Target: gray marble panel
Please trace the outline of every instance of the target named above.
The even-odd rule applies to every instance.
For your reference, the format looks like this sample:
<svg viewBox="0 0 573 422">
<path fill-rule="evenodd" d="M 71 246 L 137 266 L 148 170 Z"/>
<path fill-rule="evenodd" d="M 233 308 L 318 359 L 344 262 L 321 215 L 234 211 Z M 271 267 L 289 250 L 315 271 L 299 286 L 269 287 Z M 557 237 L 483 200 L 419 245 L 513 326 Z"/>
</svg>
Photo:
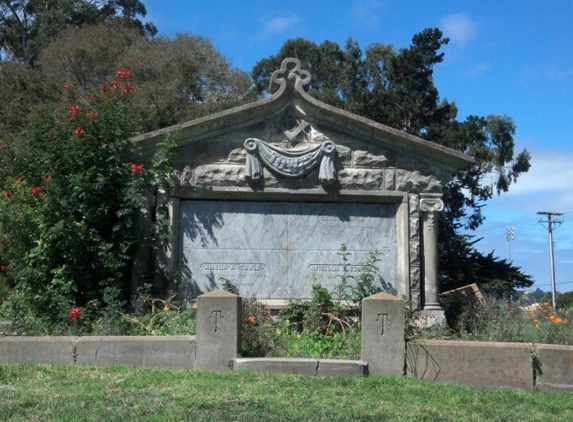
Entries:
<svg viewBox="0 0 573 422">
<path fill-rule="evenodd" d="M 379 250 L 378 275 L 376 283 L 387 290 L 395 287 L 396 265 L 396 204 L 298 203 L 187 200 L 180 203 L 180 249 L 179 258 L 186 282 L 185 295 L 191 297 L 219 288 L 225 279 L 237 285 L 242 295 L 268 299 L 308 298 L 311 294 L 312 284 L 319 283 L 331 291 L 340 283 L 344 270 L 340 249 L 343 244 L 347 246 L 348 258 L 347 275 L 358 276 L 371 252 Z"/>
</svg>

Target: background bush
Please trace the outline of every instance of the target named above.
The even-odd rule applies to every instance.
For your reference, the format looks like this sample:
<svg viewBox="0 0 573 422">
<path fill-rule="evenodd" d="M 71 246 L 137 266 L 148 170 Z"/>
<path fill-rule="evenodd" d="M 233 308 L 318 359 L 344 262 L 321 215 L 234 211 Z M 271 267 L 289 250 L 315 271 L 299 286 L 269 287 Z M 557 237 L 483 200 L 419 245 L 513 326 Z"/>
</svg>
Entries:
<svg viewBox="0 0 573 422">
<path fill-rule="evenodd" d="M 3 285 L 12 292 L 3 306 L 3 312 L 17 325 L 30 330 L 33 320 L 41 321 L 48 331 L 67 319 L 68 310 L 77 306 L 86 308 L 86 317 L 98 318 L 104 309 L 124 306 L 129 297 L 132 250 L 138 236 L 134 210 L 146 204 L 145 188 L 153 177 L 141 163 L 125 163 L 120 156 L 126 147 L 125 140 L 136 132 L 138 125 L 129 112 L 132 91 L 136 89 L 130 82 L 130 72 L 124 69 L 117 72 L 113 80 L 102 84 L 97 92 L 76 91 L 73 87 L 64 86 L 60 105 L 49 114 L 45 114 L 33 121 L 28 139 L 22 144 L 1 143 L 2 159 L 15 175 L 1 180 L 2 195 L 0 199 L 0 258 Z"/>
</svg>

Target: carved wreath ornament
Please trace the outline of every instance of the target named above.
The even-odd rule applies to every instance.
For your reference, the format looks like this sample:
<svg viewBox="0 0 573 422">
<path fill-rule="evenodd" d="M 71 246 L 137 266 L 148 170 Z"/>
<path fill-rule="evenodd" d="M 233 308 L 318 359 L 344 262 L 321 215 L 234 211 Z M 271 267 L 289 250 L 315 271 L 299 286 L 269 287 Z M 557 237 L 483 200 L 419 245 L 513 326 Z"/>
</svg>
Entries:
<svg viewBox="0 0 573 422">
<path fill-rule="evenodd" d="M 250 182 L 258 182 L 263 178 L 262 165 L 264 165 L 271 171 L 288 178 L 296 178 L 303 177 L 315 168 L 320 165 L 319 174 L 319 181 L 324 185 L 329 185 L 333 183 L 337 180 L 337 176 L 334 166 L 333 159 L 336 149 L 334 142 L 328 141 L 308 148 L 297 150 L 286 150 L 269 144 L 257 138 L 247 138 L 244 144 L 247 154 L 245 173 L 245 178 Z"/>
</svg>

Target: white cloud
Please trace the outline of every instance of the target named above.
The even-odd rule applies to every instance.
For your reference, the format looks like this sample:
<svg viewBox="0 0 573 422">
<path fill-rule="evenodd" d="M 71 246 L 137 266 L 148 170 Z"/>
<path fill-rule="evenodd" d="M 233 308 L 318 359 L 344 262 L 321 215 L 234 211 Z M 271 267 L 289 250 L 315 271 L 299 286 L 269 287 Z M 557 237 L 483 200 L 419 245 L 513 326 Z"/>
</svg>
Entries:
<svg viewBox="0 0 573 422">
<path fill-rule="evenodd" d="M 289 16 L 278 16 L 271 19 L 265 22 L 262 32 L 263 36 L 270 36 L 276 34 L 280 34 L 290 30 L 298 26 L 301 22 L 301 17 L 294 15 Z"/>
<path fill-rule="evenodd" d="M 355 20 L 358 25 L 373 27 L 378 25 L 380 21 L 380 16 L 385 9 L 383 4 L 381 2 L 374 0 L 368 0 L 366 1 L 363 0 L 359 1 L 355 1 L 352 6 L 352 14 Z"/>
<path fill-rule="evenodd" d="M 477 29 L 475 23 L 465 14 L 459 13 L 457 14 L 451 14 L 444 17 L 440 20 L 440 26 L 445 36 L 449 38 L 451 42 L 464 46 L 477 37 Z"/>
<path fill-rule="evenodd" d="M 547 152 L 537 152 L 532 154 L 530 171 L 519 176 L 518 182 L 510 187 L 508 195 L 519 195 L 548 192 L 561 192 L 563 195 L 563 199 L 569 198 L 573 198 L 573 152 L 569 151 L 561 151 L 556 150 Z"/>
<path fill-rule="evenodd" d="M 470 76 L 474 77 L 483 75 L 491 68 L 491 64 L 486 62 L 482 62 L 477 64 L 471 68 L 467 69 L 464 73 L 466 76 Z"/>
</svg>

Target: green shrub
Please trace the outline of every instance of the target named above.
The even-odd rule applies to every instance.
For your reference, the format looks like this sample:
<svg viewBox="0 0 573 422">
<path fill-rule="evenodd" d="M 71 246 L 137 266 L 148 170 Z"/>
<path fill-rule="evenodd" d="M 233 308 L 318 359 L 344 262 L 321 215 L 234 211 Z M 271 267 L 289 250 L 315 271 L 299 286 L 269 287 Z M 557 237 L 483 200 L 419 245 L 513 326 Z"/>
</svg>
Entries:
<svg viewBox="0 0 573 422">
<path fill-rule="evenodd" d="M 47 332 L 63 332 L 70 308 L 81 307 L 84 312 L 83 321 L 88 325 L 100 321 L 101 330 L 114 319 L 114 330 L 123 332 L 118 316 L 126 311 L 130 293 L 130 274 L 134 246 L 142 240 L 135 211 L 147 205 L 149 190 L 168 182 L 165 150 L 150 163 L 125 163 L 122 156 L 127 146 L 126 139 L 137 132 L 138 124 L 130 114 L 132 85 L 129 70 L 119 70 L 112 82 L 102 84 L 98 93 L 77 92 L 72 88 L 65 86 L 61 105 L 57 110 L 32 122 L 26 142 L 20 145 L 1 145 L 2 161 L 12 174 L 0 181 L 2 193 L 0 197 L 0 265 L 3 270 L 1 283 L 13 291 L 2 304 L 1 313 L 10 318 L 20 331 L 35 332 L 40 324 Z M 165 224 L 159 211 L 156 228 Z M 160 236 L 155 236 L 155 242 L 161 241 Z"/>
</svg>

